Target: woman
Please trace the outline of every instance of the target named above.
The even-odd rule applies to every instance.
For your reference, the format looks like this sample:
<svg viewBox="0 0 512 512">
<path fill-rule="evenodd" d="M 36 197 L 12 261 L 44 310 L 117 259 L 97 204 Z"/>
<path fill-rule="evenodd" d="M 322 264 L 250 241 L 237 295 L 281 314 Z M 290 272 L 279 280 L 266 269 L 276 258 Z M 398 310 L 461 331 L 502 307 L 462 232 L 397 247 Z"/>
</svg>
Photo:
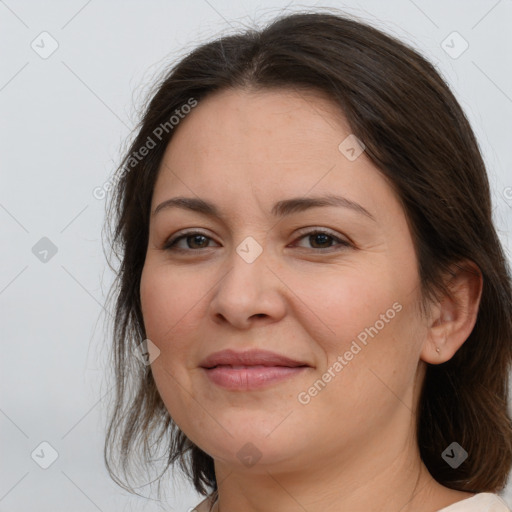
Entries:
<svg viewBox="0 0 512 512">
<path fill-rule="evenodd" d="M 388 511 L 413 512 L 509 510 L 496 493 L 504 487 L 512 461 L 511 421 L 507 409 L 507 381 L 512 357 L 511 275 L 494 227 L 486 171 L 471 127 L 452 93 L 432 65 L 408 46 L 363 23 L 337 14 L 305 13 L 281 17 L 262 30 L 222 38 L 197 48 L 167 73 L 148 104 L 135 139 L 123 161 L 110 212 L 112 245 L 120 254 L 114 330 L 117 395 L 104 453 L 111 476 L 128 490 L 112 469 L 118 452 L 126 476 L 133 447 L 143 442 L 142 457 L 149 462 L 164 439 L 166 468 L 178 461 L 199 493 L 207 496 L 196 511 Z"/>
</svg>

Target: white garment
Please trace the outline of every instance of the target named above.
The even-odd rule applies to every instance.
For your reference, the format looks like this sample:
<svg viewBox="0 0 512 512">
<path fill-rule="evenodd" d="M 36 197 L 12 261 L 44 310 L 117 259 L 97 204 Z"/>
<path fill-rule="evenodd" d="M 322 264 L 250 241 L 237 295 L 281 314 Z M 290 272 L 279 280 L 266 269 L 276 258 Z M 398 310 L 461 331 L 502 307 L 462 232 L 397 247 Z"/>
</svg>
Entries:
<svg viewBox="0 0 512 512">
<path fill-rule="evenodd" d="M 498 495 L 490 493 L 479 493 L 472 497 L 458 502 L 442 509 L 437 512 L 510 512 L 510 510 L 506 504 Z"/>
<path fill-rule="evenodd" d="M 506 504 L 498 495 L 490 493 L 479 493 L 472 497 L 458 502 L 440 510 L 437 512 L 511 512 Z M 209 512 L 209 505 L 208 498 L 206 498 L 191 512 Z"/>
</svg>

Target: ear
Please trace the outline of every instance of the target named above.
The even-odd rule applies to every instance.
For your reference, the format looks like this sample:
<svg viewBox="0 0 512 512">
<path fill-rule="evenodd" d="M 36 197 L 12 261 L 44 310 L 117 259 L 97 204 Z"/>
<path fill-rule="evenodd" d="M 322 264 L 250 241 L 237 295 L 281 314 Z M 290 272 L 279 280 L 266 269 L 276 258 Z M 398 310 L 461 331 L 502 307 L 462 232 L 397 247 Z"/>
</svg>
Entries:
<svg viewBox="0 0 512 512">
<path fill-rule="evenodd" d="M 477 265 L 471 261 L 465 261 L 458 264 L 453 265 L 447 284 L 450 293 L 438 302 L 432 305 L 427 328 L 428 332 L 421 353 L 421 360 L 431 364 L 439 364 L 450 360 L 456 352 L 468 338 L 476 322 L 483 286 L 483 280 L 481 272 Z"/>
</svg>

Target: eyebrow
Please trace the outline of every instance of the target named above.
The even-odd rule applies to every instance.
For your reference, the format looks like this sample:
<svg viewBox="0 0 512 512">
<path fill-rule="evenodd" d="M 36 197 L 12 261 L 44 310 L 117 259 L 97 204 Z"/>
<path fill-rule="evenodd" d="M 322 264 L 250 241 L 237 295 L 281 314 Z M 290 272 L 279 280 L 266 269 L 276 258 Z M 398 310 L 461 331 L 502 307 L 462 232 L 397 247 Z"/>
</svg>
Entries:
<svg viewBox="0 0 512 512">
<path fill-rule="evenodd" d="M 283 217 L 315 207 L 325 207 L 332 206 L 348 208 L 373 220 L 376 221 L 375 217 L 366 209 L 358 203 L 341 196 L 328 194 L 323 196 L 313 197 L 298 197 L 279 201 L 275 203 L 271 211 L 272 215 L 276 217 Z M 179 208 L 189 210 L 212 217 L 223 218 L 217 207 L 212 203 L 200 198 L 180 197 L 175 197 L 166 200 L 159 204 L 152 213 L 152 217 L 164 210 L 171 208 Z"/>
</svg>

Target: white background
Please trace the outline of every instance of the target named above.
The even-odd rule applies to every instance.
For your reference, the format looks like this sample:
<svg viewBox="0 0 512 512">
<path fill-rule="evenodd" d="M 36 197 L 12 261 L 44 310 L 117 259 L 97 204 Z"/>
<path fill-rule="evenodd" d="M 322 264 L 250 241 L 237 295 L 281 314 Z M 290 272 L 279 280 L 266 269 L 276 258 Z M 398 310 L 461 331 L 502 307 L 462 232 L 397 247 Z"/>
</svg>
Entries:
<svg viewBox="0 0 512 512">
<path fill-rule="evenodd" d="M 138 120 L 136 112 L 154 75 L 198 44 L 249 25 L 259 25 L 284 10 L 291 12 L 318 3 L 238 0 L 137 1 L 73 0 L 68 2 L 0 0 L 0 153 L 1 157 L 0 220 L 2 243 L 0 271 L 0 300 L 2 352 L 0 382 L 0 512 L 167 510 L 185 511 L 200 499 L 186 482 L 168 488 L 169 504 L 159 507 L 155 501 L 132 497 L 110 481 L 102 461 L 106 398 L 109 388 L 106 376 L 107 339 L 103 327 L 102 307 L 112 276 L 105 262 L 101 238 L 105 201 L 93 198 L 92 190 L 109 179 L 119 161 L 123 143 Z M 317 5 L 337 7 L 360 17 L 416 47 L 434 63 L 448 81 L 473 125 L 486 161 L 493 190 L 495 220 L 509 255 L 512 199 L 505 191 L 512 186 L 512 22 L 512 0 L 434 1 L 417 0 L 355 1 L 322 3 Z M 58 459 L 44 471 L 31 458 L 32 451 L 45 440 L 58 452 Z M 455 60 L 446 53 L 440 44 L 455 30 L 470 44 L 467 50 Z M 31 48 L 32 41 L 39 45 L 44 30 L 59 43 L 56 51 L 45 60 Z M 33 246 L 45 236 L 57 247 L 57 253 L 44 264 L 32 253 Z M 512 505 L 512 491 L 505 495 Z"/>
</svg>

